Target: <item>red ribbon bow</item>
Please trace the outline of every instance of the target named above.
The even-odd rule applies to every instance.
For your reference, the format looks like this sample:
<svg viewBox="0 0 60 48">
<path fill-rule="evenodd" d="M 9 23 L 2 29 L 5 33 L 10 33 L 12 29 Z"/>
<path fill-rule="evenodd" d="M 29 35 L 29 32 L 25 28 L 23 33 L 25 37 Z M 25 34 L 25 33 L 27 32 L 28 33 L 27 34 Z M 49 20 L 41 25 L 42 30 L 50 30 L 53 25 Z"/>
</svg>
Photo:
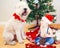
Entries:
<svg viewBox="0 0 60 48">
<path fill-rule="evenodd" d="M 15 13 L 13 15 L 15 19 L 18 19 L 20 21 L 25 22 L 25 20 L 21 19 L 21 17 Z"/>
</svg>

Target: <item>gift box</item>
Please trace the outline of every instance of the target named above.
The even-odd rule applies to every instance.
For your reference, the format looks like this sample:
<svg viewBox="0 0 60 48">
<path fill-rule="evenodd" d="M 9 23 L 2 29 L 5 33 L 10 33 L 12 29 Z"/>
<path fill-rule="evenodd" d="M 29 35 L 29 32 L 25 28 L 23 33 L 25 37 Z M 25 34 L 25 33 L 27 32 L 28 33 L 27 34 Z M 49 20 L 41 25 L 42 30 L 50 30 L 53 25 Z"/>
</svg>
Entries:
<svg viewBox="0 0 60 48">
<path fill-rule="evenodd" d="M 25 44 L 26 48 L 37 48 L 37 46 L 33 44 L 27 43 L 29 44 Z"/>
<path fill-rule="evenodd" d="M 26 48 L 31 48 L 31 44 L 27 43 L 29 44 L 25 44 Z"/>
<path fill-rule="evenodd" d="M 46 47 L 48 48 L 56 48 L 56 46 L 49 45 L 49 46 Z"/>
<path fill-rule="evenodd" d="M 26 48 L 56 48 L 56 46 L 49 45 L 45 47 L 44 46 L 42 47 L 35 44 L 27 43 L 29 44 L 25 44 Z"/>
</svg>

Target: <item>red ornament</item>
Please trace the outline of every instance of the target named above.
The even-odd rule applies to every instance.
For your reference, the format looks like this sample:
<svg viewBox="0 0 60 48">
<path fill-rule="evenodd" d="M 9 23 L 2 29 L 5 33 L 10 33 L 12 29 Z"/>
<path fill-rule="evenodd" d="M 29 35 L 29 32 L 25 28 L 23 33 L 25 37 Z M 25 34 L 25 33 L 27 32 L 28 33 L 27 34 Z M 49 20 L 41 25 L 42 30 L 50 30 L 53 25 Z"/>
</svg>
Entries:
<svg viewBox="0 0 60 48">
<path fill-rule="evenodd" d="M 18 19 L 20 21 L 25 22 L 25 20 L 21 19 L 21 17 L 15 13 L 13 15 L 15 19 Z"/>
<path fill-rule="evenodd" d="M 38 35 L 39 27 L 38 27 L 33 31 L 27 32 L 26 35 L 28 40 L 32 42 L 34 42 L 35 39 Z"/>
</svg>

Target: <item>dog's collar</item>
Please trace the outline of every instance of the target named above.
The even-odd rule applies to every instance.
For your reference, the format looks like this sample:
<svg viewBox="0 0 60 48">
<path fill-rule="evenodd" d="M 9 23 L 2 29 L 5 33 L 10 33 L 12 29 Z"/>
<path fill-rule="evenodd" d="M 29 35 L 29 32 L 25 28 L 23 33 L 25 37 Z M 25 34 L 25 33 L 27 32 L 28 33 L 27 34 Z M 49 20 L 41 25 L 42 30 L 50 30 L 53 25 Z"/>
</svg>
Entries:
<svg viewBox="0 0 60 48">
<path fill-rule="evenodd" d="M 21 19 L 21 17 L 15 13 L 13 14 L 14 18 L 14 19 L 18 19 L 20 21 L 25 22 L 25 20 Z"/>
</svg>

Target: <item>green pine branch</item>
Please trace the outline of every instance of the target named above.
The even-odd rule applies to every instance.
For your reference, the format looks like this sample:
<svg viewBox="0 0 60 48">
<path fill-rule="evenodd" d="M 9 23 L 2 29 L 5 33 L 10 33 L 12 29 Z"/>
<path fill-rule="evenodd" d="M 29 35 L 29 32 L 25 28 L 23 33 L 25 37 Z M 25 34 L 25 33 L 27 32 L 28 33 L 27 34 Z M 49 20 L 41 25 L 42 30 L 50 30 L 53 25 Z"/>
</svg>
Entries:
<svg viewBox="0 0 60 48">
<path fill-rule="evenodd" d="M 30 9 L 32 10 L 28 16 L 27 20 L 25 21 L 32 22 L 30 21 L 36 20 L 36 19 L 35 15 L 39 15 L 39 17 L 40 21 L 42 17 L 47 13 L 51 12 L 55 12 L 55 11 L 54 7 L 50 4 L 49 6 L 48 3 L 48 2 L 52 2 L 54 0 L 37 0 L 40 2 L 37 3 L 39 7 L 37 9 L 35 5 L 37 4 L 33 2 L 35 1 L 33 0 L 26 0 Z"/>
</svg>

